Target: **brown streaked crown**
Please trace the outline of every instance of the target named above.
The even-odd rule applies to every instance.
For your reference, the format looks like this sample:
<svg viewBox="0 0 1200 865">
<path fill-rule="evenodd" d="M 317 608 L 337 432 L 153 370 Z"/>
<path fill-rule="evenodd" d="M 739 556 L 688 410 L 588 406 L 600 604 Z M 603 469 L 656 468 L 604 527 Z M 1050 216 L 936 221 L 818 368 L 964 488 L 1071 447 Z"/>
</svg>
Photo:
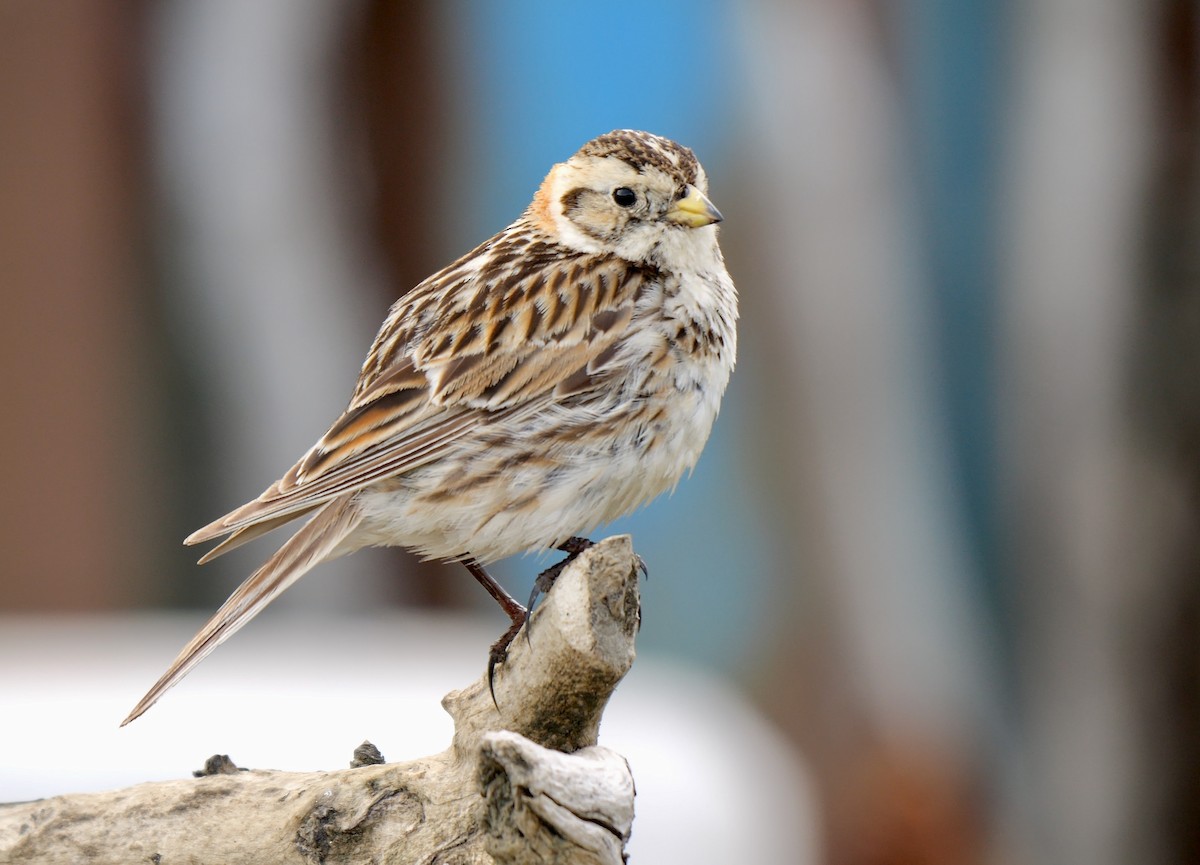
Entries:
<svg viewBox="0 0 1200 865">
<path fill-rule="evenodd" d="M 577 153 L 581 156 L 600 157 L 617 156 L 642 174 L 648 168 L 655 168 L 687 184 L 696 184 L 699 164 L 692 150 L 669 139 L 645 132 L 634 130 L 615 130 L 598 137 L 584 145 Z"/>
</svg>

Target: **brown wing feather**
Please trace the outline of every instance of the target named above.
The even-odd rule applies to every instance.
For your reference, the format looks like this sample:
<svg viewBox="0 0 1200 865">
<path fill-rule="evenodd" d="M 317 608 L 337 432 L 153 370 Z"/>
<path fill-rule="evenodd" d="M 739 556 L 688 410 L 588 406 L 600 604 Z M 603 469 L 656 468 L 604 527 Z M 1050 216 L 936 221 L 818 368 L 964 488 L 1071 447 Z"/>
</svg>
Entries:
<svg viewBox="0 0 1200 865">
<path fill-rule="evenodd" d="M 351 404 L 312 450 L 258 498 L 191 535 L 185 543 L 196 543 L 237 532 L 235 543 L 213 550 L 214 555 L 260 533 L 249 529 L 268 523 L 272 528 L 335 497 L 438 459 L 453 443 L 476 427 L 552 400 L 559 385 L 577 393 L 598 357 L 609 357 L 627 330 L 646 273 L 617 258 L 572 254 L 536 238 L 519 223 L 426 281 L 396 303 L 369 353 Z"/>
</svg>

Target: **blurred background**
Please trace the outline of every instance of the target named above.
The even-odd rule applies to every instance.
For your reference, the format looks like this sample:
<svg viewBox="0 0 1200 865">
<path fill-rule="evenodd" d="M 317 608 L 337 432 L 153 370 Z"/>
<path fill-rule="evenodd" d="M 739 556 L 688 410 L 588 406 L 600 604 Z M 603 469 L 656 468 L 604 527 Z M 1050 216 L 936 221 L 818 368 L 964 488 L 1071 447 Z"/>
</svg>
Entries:
<svg viewBox="0 0 1200 865">
<path fill-rule="evenodd" d="M 629 531 L 652 572 L 643 589 L 642 656 L 728 688 L 811 793 L 793 814 L 806 839 L 790 861 L 840 865 L 1200 862 L 1200 155 L 1200 8 L 1185 0 L 906 0 L 612 3 L 232 0 L 0 1 L 0 479 L 1 669 L 25 670 L 24 650 L 50 634 L 83 678 L 100 636 L 69 623 L 164 608 L 194 610 L 144 663 L 147 687 L 194 628 L 272 549 L 268 540 L 197 569 L 184 535 L 258 493 L 305 451 L 346 403 L 361 360 L 389 303 L 519 214 L 547 170 L 594 136 L 618 127 L 645 128 L 689 144 L 707 167 L 725 254 L 742 296 L 741 359 L 706 455 L 677 492 L 594 536 Z M 419 564 L 401 551 L 369 551 L 316 570 L 265 616 L 358 616 L 393 604 L 434 618 L 469 605 L 486 618 L 471 661 L 506 624 L 460 567 Z M 498 571 L 520 597 L 544 562 L 517 558 Z M 727 723 L 722 746 L 736 750 L 742 727 Z M 422 659 L 398 653 L 387 661 L 402 672 Z M 6 741 L 2 767 L 24 743 Z"/>
</svg>

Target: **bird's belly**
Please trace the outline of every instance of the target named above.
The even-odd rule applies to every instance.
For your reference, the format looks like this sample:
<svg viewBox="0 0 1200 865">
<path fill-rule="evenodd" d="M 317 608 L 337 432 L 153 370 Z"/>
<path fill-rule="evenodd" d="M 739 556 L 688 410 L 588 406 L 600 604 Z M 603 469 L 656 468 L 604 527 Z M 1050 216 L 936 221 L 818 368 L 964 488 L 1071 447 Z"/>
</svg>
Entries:
<svg viewBox="0 0 1200 865">
<path fill-rule="evenodd" d="M 627 513 L 673 487 L 698 459 L 716 414 L 721 393 L 691 386 L 671 389 L 656 401 L 617 403 L 601 411 L 557 407 L 457 443 L 449 454 L 435 463 L 360 493 L 367 545 L 405 546 L 428 558 L 454 559 L 468 554 L 484 562 L 525 551 L 548 548 Z"/>
</svg>

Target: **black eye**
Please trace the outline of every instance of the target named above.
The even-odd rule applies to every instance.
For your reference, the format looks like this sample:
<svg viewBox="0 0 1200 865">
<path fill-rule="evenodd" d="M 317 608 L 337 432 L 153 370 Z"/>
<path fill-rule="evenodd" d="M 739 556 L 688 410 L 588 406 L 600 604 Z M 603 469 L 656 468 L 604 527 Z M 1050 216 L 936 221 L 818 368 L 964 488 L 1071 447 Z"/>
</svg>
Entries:
<svg viewBox="0 0 1200 865">
<path fill-rule="evenodd" d="M 612 194 L 613 199 L 620 207 L 629 207 L 636 203 L 637 199 L 636 193 L 632 190 L 626 187 L 621 187 L 614 190 Z"/>
</svg>

